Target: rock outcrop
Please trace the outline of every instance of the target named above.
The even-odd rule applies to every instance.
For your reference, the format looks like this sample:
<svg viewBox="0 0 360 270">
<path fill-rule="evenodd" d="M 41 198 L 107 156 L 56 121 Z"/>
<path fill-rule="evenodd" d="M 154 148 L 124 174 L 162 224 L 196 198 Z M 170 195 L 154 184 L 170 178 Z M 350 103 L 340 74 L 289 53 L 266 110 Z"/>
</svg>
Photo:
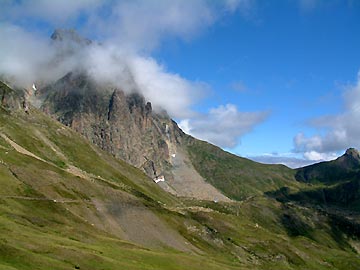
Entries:
<svg viewBox="0 0 360 270">
<path fill-rule="evenodd" d="M 24 90 L 17 90 L 19 89 L 14 90 L 4 83 L 4 82 L 0 81 L 0 102 L 2 107 L 10 110 L 13 111 L 23 110 L 27 112 L 28 110 L 28 104 L 26 98 L 26 91 Z"/>
<path fill-rule="evenodd" d="M 41 90 L 40 96 L 43 96 L 44 102 L 42 106 L 43 110 L 52 115 L 61 122 L 79 132 L 89 140 L 114 156 L 142 169 L 152 178 L 165 174 L 169 177 L 170 157 L 176 150 L 177 145 L 184 134 L 177 126 L 165 113 L 161 114 L 154 113 L 150 102 L 146 102 L 144 98 L 138 93 L 131 93 L 127 95 L 121 90 L 115 88 L 100 86 L 90 78 L 83 74 L 69 73 L 59 81 Z"/>
<path fill-rule="evenodd" d="M 195 169 L 188 158 L 187 143 L 194 139 L 184 133 L 170 117 L 164 112 L 153 112 L 151 103 L 145 100 L 143 96 L 135 91 L 126 93 L 120 89 L 104 85 L 100 85 L 83 73 L 69 73 L 58 81 L 38 91 L 37 96 L 38 100 L 42 100 L 42 109 L 59 121 L 80 133 L 90 141 L 116 157 L 121 159 L 142 170 L 150 177 L 155 180 L 164 177 L 165 181 L 156 181 L 164 189 L 179 196 L 194 197 L 207 200 L 229 200 L 225 196 L 204 180 Z"/>
<path fill-rule="evenodd" d="M 36 99 L 30 100 L 35 104 L 41 104 L 38 107 L 59 121 L 77 131 L 93 143 L 117 158 L 121 159 L 142 170 L 164 189 L 177 195 L 209 200 L 228 200 L 218 190 L 206 182 L 204 178 L 200 176 L 189 160 L 187 149 L 187 143 L 194 139 L 184 133 L 165 111 L 153 111 L 151 101 L 145 99 L 138 90 L 129 68 L 124 67 L 123 74 L 127 87 L 126 91 L 109 83 L 95 81 L 85 68 L 79 66 L 58 80 L 40 88 L 36 93 Z M 71 57 L 76 51 L 95 45 L 90 41 L 83 38 L 71 30 L 56 30 L 52 36 L 53 44 L 58 50 L 57 61 Z"/>
</svg>

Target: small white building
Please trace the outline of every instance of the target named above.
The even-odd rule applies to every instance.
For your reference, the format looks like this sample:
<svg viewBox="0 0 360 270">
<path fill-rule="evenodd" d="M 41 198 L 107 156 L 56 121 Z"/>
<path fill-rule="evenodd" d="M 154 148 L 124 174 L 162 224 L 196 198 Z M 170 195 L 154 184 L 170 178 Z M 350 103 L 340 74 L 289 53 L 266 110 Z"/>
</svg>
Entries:
<svg viewBox="0 0 360 270">
<path fill-rule="evenodd" d="M 163 175 L 161 176 L 156 177 L 153 179 L 155 183 L 164 182 L 165 181 L 165 177 Z"/>
</svg>

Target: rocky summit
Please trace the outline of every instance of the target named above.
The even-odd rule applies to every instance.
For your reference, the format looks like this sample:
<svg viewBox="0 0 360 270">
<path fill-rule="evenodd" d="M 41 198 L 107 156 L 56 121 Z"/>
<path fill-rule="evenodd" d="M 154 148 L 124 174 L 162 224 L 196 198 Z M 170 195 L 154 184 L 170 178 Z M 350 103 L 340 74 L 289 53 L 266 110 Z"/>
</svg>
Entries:
<svg viewBox="0 0 360 270">
<path fill-rule="evenodd" d="M 225 196 L 210 185 L 200 176 L 188 160 L 186 146 L 193 139 L 184 133 L 168 115 L 165 111 L 159 112 L 154 112 L 150 101 L 146 101 L 142 95 L 136 92 L 126 93 L 120 89 L 105 85 L 99 84 L 84 73 L 69 73 L 58 81 L 43 88 L 37 93 L 37 99 L 42 101 L 40 106 L 42 110 L 51 115 L 64 124 L 70 127 L 81 134 L 90 141 L 102 149 L 142 170 L 155 181 L 159 179 L 166 179 L 159 184 L 169 192 L 182 196 L 199 197 L 203 199 L 229 200 Z"/>
</svg>

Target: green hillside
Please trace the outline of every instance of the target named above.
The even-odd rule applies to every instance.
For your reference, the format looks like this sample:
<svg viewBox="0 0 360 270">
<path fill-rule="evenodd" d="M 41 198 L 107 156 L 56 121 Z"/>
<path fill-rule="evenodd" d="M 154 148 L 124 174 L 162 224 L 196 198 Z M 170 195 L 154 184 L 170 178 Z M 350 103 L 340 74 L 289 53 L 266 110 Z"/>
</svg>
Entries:
<svg viewBox="0 0 360 270">
<path fill-rule="evenodd" d="M 242 158 L 229 153 L 211 144 L 200 140 L 190 139 L 188 145 L 188 150 L 192 162 L 197 171 L 210 183 L 232 199 L 242 200 L 255 195 L 260 195 L 268 191 L 275 190 L 284 186 L 297 188 L 302 185 L 294 179 L 294 171 L 283 165 L 268 165 L 255 162 L 248 159 Z"/>
<path fill-rule="evenodd" d="M 117 159 L 90 144 L 80 135 L 33 108 L 27 114 L 20 110 L 0 109 L 0 269 L 174 269 L 360 269 L 358 236 L 339 230 L 339 224 L 323 212 L 309 207 L 279 201 L 262 195 L 263 191 L 272 190 L 287 184 L 297 191 L 298 184 L 291 179 L 292 171 L 284 166 L 267 166 L 238 159 L 213 147 L 200 142 L 191 146 L 202 156 L 210 155 L 208 161 L 218 166 L 216 175 L 232 184 L 233 192 L 229 186 L 220 189 L 235 198 L 248 198 L 228 203 L 220 203 L 175 197 L 165 192 L 141 171 Z M 205 167 L 204 171 L 210 174 L 210 168 Z M 248 199 L 249 194 L 259 194 Z M 236 171 L 246 171 L 243 175 Z M 268 173 L 268 178 L 262 179 Z"/>
</svg>

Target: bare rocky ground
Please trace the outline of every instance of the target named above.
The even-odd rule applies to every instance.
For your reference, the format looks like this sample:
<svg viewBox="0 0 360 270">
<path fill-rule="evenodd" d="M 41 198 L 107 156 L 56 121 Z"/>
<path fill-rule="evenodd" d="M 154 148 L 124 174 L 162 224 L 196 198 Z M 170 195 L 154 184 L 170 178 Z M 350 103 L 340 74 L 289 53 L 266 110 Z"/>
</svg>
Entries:
<svg viewBox="0 0 360 270">
<path fill-rule="evenodd" d="M 171 158 L 171 162 L 173 167 L 172 172 L 174 176 L 174 179 L 169 181 L 169 183 L 176 192 L 178 196 L 189 197 L 196 198 L 200 200 L 221 201 L 227 202 L 231 201 L 230 199 L 221 193 L 215 188 L 204 180 L 195 169 L 187 156 L 181 148 L 177 148 L 177 151 L 174 157 Z"/>
</svg>

